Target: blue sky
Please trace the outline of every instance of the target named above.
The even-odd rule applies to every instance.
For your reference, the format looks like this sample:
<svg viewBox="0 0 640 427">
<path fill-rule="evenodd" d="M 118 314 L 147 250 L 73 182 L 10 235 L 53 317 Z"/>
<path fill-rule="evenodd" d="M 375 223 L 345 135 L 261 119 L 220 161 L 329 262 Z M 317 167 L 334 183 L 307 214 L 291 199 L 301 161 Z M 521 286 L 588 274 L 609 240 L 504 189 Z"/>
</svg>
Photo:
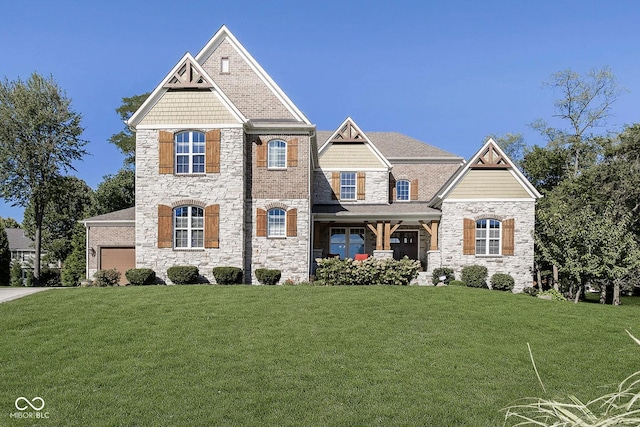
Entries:
<svg viewBox="0 0 640 427">
<path fill-rule="evenodd" d="M 640 122 L 640 3 L 634 0 L 442 1 L 256 1 L 172 0 L 140 1 L 0 0 L 3 22 L 0 28 L 0 77 L 27 79 L 33 71 L 53 77 L 73 101 L 73 109 L 82 114 L 89 156 L 77 164 L 77 175 L 95 188 L 105 175 L 115 173 L 121 167 L 123 157 L 107 139 L 124 127 L 115 112 L 122 98 L 152 90 L 187 50 L 195 55 L 224 23 L 318 129 L 334 129 L 349 115 L 366 131 L 398 131 L 468 158 L 475 152 L 490 133 L 522 132 L 528 145 L 545 143 L 527 125 L 540 117 L 560 127 L 552 118 L 554 93 L 541 85 L 552 73 L 569 68 L 581 73 L 608 65 L 628 92 L 620 97 L 606 126 L 610 130 L 621 130 L 625 124 Z M 12 208 L 0 199 L 0 216 L 22 220 L 22 209 Z"/>
</svg>

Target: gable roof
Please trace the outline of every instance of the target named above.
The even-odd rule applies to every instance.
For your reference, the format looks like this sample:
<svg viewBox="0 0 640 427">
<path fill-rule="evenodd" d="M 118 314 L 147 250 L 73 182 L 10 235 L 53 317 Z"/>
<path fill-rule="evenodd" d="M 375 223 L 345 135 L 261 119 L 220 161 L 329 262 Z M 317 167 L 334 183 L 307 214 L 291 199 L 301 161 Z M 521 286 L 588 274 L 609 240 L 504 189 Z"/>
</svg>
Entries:
<svg viewBox="0 0 640 427">
<path fill-rule="evenodd" d="M 443 200 L 447 198 L 464 177 L 468 174 L 470 170 L 479 169 L 507 170 L 523 188 L 529 196 L 533 199 L 541 198 L 542 196 L 537 190 L 526 178 L 518 168 L 514 166 L 512 162 L 495 141 L 491 137 L 487 141 L 469 161 L 458 169 L 437 193 L 430 204 L 435 207 L 440 206 Z"/>
<path fill-rule="evenodd" d="M 131 226 L 135 225 L 135 207 L 131 207 L 120 210 L 88 218 L 80 221 L 82 223 L 86 226 L 88 225 L 97 226 L 121 225 L 124 226 L 131 225 Z"/>
<path fill-rule="evenodd" d="M 164 94 L 172 88 L 181 87 L 205 88 L 202 90 L 210 90 L 219 98 L 221 102 L 236 119 L 239 123 L 245 123 L 247 120 L 237 108 L 230 101 L 223 92 L 196 61 L 191 54 L 187 52 L 171 70 L 154 90 L 140 107 L 125 123 L 134 130 L 146 115 L 162 98 Z"/>
<path fill-rule="evenodd" d="M 196 55 L 195 59 L 199 64 L 203 65 L 207 60 L 224 42 L 228 42 L 260 80 L 261 80 L 269 92 L 273 94 L 278 101 L 287 109 L 295 121 L 310 125 L 311 123 L 307 118 L 267 73 L 262 67 L 229 30 L 224 24 Z M 250 119 L 259 119 L 259 117 L 247 117 Z"/>
<path fill-rule="evenodd" d="M 5 233 L 6 231 L 10 251 L 18 250 L 25 251 L 35 251 L 34 244 L 33 240 L 26 236 L 25 231 L 19 228 L 5 228 Z"/>
</svg>

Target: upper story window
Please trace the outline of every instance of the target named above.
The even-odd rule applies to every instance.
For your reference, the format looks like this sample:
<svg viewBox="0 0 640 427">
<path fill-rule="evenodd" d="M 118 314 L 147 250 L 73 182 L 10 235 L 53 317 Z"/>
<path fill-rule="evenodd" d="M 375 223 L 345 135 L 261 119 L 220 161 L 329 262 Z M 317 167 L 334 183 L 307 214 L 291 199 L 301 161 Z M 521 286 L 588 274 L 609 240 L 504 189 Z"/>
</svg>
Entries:
<svg viewBox="0 0 640 427">
<path fill-rule="evenodd" d="M 219 71 L 223 74 L 227 74 L 230 73 L 230 67 L 229 58 L 227 57 L 222 57 L 221 60 L 221 71 Z"/>
<path fill-rule="evenodd" d="M 356 200 L 356 172 L 340 172 L 340 200 Z"/>
<path fill-rule="evenodd" d="M 501 222 L 494 219 L 481 219 L 476 221 L 476 238 L 475 253 L 478 255 L 499 255 L 501 248 Z"/>
<path fill-rule="evenodd" d="M 194 174 L 205 173 L 205 134 L 197 131 L 186 131 L 175 134 L 175 161 L 177 174 Z"/>
<path fill-rule="evenodd" d="M 410 199 L 410 182 L 407 180 L 398 180 L 396 183 L 396 200 L 401 201 L 409 201 Z"/>
<path fill-rule="evenodd" d="M 286 213 L 283 209 L 279 208 L 272 208 L 267 213 L 267 237 L 286 237 Z"/>
<path fill-rule="evenodd" d="M 283 169 L 287 167 L 287 145 L 285 141 L 281 140 L 271 140 L 268 144 L 268 169 Z"/>
<path fill-rule="evenodd" d="M 196 206 L 182 206 L 174 209 L 174 244 L 176 248 L 204 248 L 204 209 Z"/>
</svg>

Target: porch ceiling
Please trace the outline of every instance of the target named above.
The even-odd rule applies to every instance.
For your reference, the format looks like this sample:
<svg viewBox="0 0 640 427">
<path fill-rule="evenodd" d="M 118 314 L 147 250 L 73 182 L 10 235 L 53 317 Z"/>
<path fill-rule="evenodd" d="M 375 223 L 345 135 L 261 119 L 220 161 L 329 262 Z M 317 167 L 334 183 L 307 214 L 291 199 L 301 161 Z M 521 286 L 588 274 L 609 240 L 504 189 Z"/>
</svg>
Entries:
<svg viewBox="0 0 640 427">
<path fill-rule="evenodd" d="M 390 220 L 407 222 L 416 221 L 439 220 L 441 217 L 441 211 L 435 208 L 429 207 L 428 203 L 414 202 L 408 202 L 406 203 L 380 204 L 317 204 L 313 206 L 313 213 L 315 221 L 390 221 Z"/>
</svg>

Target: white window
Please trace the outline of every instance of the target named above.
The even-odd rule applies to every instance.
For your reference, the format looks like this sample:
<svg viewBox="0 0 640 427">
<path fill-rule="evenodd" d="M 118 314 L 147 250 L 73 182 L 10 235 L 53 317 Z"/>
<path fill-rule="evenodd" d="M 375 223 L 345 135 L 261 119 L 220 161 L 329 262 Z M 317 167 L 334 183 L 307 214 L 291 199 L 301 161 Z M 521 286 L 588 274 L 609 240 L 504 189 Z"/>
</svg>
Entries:
<svg viewBox="0 0 640 427">
<path fill-rule="evenodd" d="M 350 258 L 354 258 L 356 254 L 361 254 L 365 253 L 365 228 L 331 228 L 330 247 L 330 254 L 339 255 L 340 259 Z"/>
<path fill-rule="evenodd" d="M 501 222 L 494 219 L 482 219 L 476 221 L 476 255 L 499 255 L 501 250 Z"/>
<path fill-rule="evenodd" d="M 340 200 L 356 200 L 356 172 L 340 172 Z"/>
<path fill-rule="evenodd" d="M 203 208 L 192 206 L 182 206 L 174 209 L 174 244 L 176 248 L 204 248 L 204 212 Z"/>
<path fill-rule="evenodd" d="M 271 140 L 268 144 L 268 169 L 282 169 L 286 168 L 286 159 L 287 149 L 286 142 L 281 140 Z"/>
<path fill-rule="evenodd" d="M 228 74 L 230 71 L 229 57 L 224 57 L 222 58 L 221 59 L 221 73 L 226 74 Z"/>
<path fill-rule="evenodd" d="M 205 172 L 205 134 L 197 131 L 178 132 L 175 136 L 175 160 L 177 174 L 197 174 Z"/>
<path fill-rule="evenodd" d="M 275 208 L 269 210 L 267 214 L 267 237 L 286 237 L 286 214 L 284 210 L 279 208 Z"/>
<path fill-rule="evenodd" d="M 396 200 L 401 201 L 409 201 L 410 199 L 410 182 L 407 180 L 398 180 L 396 183 Z"/>
</svg>

